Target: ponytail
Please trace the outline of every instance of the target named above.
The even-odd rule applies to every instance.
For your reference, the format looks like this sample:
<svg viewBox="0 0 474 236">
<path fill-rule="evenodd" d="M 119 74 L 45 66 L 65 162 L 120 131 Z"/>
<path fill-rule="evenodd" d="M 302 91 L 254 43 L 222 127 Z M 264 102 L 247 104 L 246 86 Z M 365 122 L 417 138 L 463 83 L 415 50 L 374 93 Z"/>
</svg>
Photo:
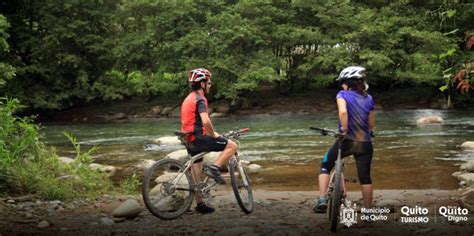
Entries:
<svg viewBox="0 0 474 236">
<path fill-rule="evenodd" d="M 366 97 L 368 96 L 368 93 L 366 91 L 366 86 L 365 79 L 350 79 L 343 82 L 351 89 Z"/>
</svg>

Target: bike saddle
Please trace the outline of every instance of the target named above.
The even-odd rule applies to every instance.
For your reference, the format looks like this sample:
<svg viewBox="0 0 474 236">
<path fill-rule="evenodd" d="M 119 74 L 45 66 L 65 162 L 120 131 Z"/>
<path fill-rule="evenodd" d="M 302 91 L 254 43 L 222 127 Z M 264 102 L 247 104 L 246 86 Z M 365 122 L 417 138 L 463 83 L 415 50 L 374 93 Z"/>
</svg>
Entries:
<svg viewBox="0 0 474 236">
<path fill-rule="evenodd" d="M 176 131 L 174 132 L 175 134 L 182 143 L 183 144 L 186 146 L 188 142 L 187 141 L 187 137 L 193 133 L 191 132 L 186 132 Z"/>
</svg>

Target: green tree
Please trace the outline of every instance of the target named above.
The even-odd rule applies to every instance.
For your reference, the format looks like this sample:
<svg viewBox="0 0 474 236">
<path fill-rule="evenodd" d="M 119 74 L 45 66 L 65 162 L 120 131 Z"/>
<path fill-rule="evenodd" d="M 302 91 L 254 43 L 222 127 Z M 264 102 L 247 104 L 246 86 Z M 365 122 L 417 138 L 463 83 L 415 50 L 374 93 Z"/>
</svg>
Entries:
<svg viewBox="0 0 474 236">
<path fill-rule="evenodd" d="M 6 18 L 1 14 L 0 15 L 0 91 L 2 91 L 1 89 L 5 84 L 8 80 L 12 79 L 15 75 L 15 71 L 14 67 L 7 62 L 7 57 L 5 56 L 9 51 L 9 46 L 7 42 L 8 35 L 6 31 L 9 27 L 9 23 L 8 23 Z M 0 95 L 2 94 L 1 92 Z"/>
</svg>

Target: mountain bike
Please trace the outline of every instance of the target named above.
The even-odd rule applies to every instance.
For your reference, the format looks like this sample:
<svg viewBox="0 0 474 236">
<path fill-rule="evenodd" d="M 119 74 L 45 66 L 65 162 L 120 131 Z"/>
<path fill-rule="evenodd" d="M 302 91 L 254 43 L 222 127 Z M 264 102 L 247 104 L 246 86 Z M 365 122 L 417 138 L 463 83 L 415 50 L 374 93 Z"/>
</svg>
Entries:
<svg viewBox="0 0 474 236">
<path fill-rule="evenodd" d="M 142 194 L 145 205 L 152 214 L 162 219 L 171 220 L 177 218 L 189 210 L 196 191 L 203 199 L 211 199 L 211 189 L 217 184 L 212 178 L 207 176 L 202 180 L 197 180 L 193 176 L 192 166 L 194 162 L 205 155 L 210 152 L 203 152 L 189 158 L 185 163 L 173 159 L 167 158 L 158 161 L 146 170 L 145 174 L 142 180 Z M 232 188 L 238 204 L 244 213 L 249 214 L 253 211 L 253 198 L 250 179 L 237 153 L 229 160 L 228 166 Z M 234 140 L 240 148 L 240 144 L 237 139 L 242 135 L 248 132 L 248 128 L 235 131 L 231 131 L 221 136 Z M 175 133 L 187 149 L 189 144 L 186 140 L 188 134 L 180 132 Z M 208 168 L 204 164 L 204 168 Z"/>
<path fill-rule="evenodd" d="M 340 216 L 341 204 L 345 207 L 349 207 L 348 204 L 351 205 L 346 200 L 346 189 L 345 182 L 347 181 L 343 174 L 344 168 L 344 160 L 341 156 L 341 151 L 342 143 L 344 139 L 344 135 L 337 132 L 320 128 L 314 127 L 309 127 L 309 129 L 314 130 L 320 132 L 324 137 L 331 133 L 337 139 L 338 145 L 337 159 L 335 163 L 335 166 L 330 175 L 330 179 L 327 192 L 328 202 L 327 214 L 330 222 L 330 228 L 332 232 L 336 232 L 337 228 L 337 222 Z"/>
</svg>

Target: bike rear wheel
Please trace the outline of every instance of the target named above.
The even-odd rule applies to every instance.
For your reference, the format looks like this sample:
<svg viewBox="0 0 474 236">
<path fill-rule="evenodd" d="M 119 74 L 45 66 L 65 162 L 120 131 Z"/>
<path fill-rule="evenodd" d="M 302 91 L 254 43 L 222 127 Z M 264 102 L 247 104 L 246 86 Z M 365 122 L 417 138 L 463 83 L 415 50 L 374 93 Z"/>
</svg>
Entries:
<svg viewBox="0 0 474 236">
<path fill-rule="evenodd" d="M 328 208 L 329 213 L 330 223 L 330 228 L 332 232 L 336 232 L 337 230 L 337 225 L 340 213 L 341 202 L 342 196 L 342 175 L 340 172 L 336 171 L 334 174 L 333 181 L 333 190 L 329 199 L 329 205 L 328 203 L 329 209 Z"/>
<path fill-rule="evenodd" d="M 157 162 L 147 169 L 142 180 L 142 194 L 145 205 L 152 214 L 162 219 L 171 220 L 179 217 L 189 209 L 192 203 L 194 190 L 192 189 L 193 184 L 191 175 L 189 171 L 184 172 L 185 169 L 182 163 L 176 160 L 166 158 Z"/>
<path fill-rule="evenodd" d="M 232 188 L 238 204 L 244 213 L 249 214 L 253 211 L 253 197 L 251 187 L 251 183 L 247 173 L 243 167 L 237 163 L 238 162 L 234 159 L 230 161 L 229 170 L 231 181 Z"/>
</svg>

